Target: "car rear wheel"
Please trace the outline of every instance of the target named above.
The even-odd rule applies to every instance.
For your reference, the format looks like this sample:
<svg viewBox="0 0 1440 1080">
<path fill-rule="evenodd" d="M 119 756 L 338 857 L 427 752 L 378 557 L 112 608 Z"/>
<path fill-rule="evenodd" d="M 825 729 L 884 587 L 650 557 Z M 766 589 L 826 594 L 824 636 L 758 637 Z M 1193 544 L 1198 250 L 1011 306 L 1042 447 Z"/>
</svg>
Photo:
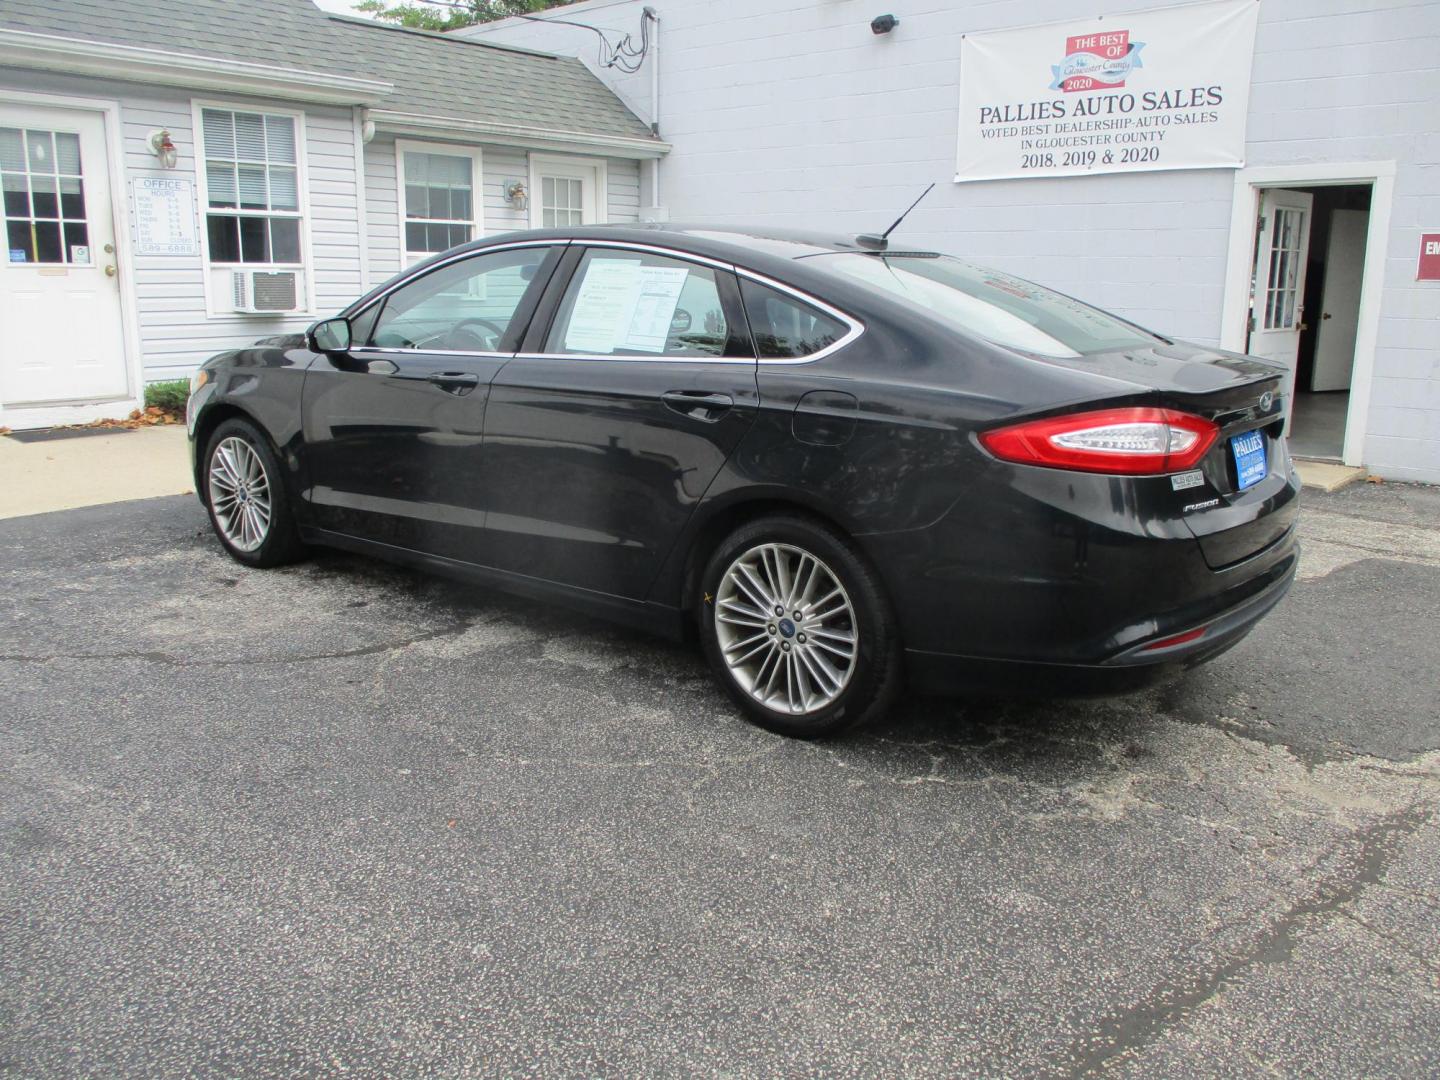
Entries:
<svg viewBox="0 0 1440 1080">
<path fill-rule="evenodd" d="M 219 425 L 209 440 L 205 458 L 205 500 L 214 530 L 225 548 L 237 560 L 252 567 L 263 568 L 294 561 L 304 552 L 286 496 L 279 461 L 263 434 L 251 422 L 233 418 Z"/>
<path fill-rule="evenodd" d="M 880 716 L 893 700 L 900 685 L 900 650 L 898 633 L 878 576 L 849 541 L 822 523 L 796 515 L 774 515 L 741 526 L 715 549 L 701 577 L 700 631 L 708 661 L 729 693 L 755 722 L 771 730 L 796 737 L 819 737 L 833 734 Z"/>
</svg>

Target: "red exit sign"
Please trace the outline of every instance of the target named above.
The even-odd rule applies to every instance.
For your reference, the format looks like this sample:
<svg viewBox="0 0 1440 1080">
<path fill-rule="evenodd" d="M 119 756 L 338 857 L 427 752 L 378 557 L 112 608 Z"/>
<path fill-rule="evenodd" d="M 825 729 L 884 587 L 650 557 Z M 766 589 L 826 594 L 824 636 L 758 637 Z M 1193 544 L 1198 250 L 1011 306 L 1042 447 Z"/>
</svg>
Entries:
<svg viewBox="0 0 1440 1080">
<path fill-rule="evenodd" d="M 1425 281 L 1440 280 L 1440 232 L 1421 235 L 1420 251 L 1417 275 L 1417 280 Z"/>
</svg>

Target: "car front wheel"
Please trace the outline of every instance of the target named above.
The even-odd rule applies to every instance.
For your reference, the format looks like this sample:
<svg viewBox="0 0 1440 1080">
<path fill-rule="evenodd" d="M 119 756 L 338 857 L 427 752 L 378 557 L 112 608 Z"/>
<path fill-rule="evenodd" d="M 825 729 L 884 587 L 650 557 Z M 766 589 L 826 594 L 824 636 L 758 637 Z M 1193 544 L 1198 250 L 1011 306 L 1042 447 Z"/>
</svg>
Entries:
<svg viewBox="0 0 1440 1080">
<path fill-rule="evenodd" d="M 211 436 L 205 456 L 205 500 L 215 532 L 229 553 L 238 561 L 258 569 L 296 560 L 303 551 L 284 490 L 280 464 L 264 435 L 249 421 L 233 419 L 222 422 Z"/>
<path fill-rule="evenodd" d="M 799 737 L 827 736 L 878 717 L 894 699 L 900 684 L 900 642 L 879 577 L 849 541 L 822 523 L 801 516 L 774 515 L 741 526 L 716 548 L 701 577 L 701 638 L 709 661 L 726 690 L 758 724 L 779 733 Z"/>
</svg>

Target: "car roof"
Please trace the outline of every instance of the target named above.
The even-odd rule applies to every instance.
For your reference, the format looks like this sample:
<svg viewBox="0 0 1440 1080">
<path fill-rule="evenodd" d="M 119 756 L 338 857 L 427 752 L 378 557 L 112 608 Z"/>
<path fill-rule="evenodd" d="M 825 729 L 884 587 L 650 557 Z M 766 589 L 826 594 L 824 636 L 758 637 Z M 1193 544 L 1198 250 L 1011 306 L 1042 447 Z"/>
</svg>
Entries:
<svg viewBox="0 0 1440 1080">
<path fill-rule="evenodd" d="M 554 239 L 584 241 L 613 241 L 648 244 L 729 261 L 753 262 L 755 257 L 770 259 L 793 260 L 820 254 L 866 250 L 853 237 L 814 231 L 793 230 L 729 224 L 679 223 L 626 223 L 620 224 L 530 230 L 486 237 L 474 246 L 479 247 L 520 239 L 531 240 Z"/>
</svg>

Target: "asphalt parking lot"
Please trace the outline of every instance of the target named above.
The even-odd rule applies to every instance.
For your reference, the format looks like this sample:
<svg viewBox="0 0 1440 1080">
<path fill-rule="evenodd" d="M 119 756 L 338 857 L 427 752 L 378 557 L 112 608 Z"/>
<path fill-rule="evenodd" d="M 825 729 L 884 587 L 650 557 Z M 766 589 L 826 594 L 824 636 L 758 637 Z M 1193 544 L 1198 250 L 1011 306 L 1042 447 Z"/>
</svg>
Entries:
<svg viewBox="0 0 1440 1080">
<path fill-rule="evenodd" d="M 1376 484 L 1307 499 L 1302 576 L 1287 602 L 1234 652 L 1174 685 L 1127 699 L 1083 702 L 907 701 L 884 726 L 820 745 L 783 740 L 742 723 L 712 685 L 697 653 L 568 614 L 337 554 L 271 573 L 248 571 L 222 555 L 194 498 L 179 496 L 0 521 L 0 1074 L 8 1076 L 628 1076 L 661 1075 L 1426 1076 L 1440 1069 L 1440 491 Z"/>
</svg>

